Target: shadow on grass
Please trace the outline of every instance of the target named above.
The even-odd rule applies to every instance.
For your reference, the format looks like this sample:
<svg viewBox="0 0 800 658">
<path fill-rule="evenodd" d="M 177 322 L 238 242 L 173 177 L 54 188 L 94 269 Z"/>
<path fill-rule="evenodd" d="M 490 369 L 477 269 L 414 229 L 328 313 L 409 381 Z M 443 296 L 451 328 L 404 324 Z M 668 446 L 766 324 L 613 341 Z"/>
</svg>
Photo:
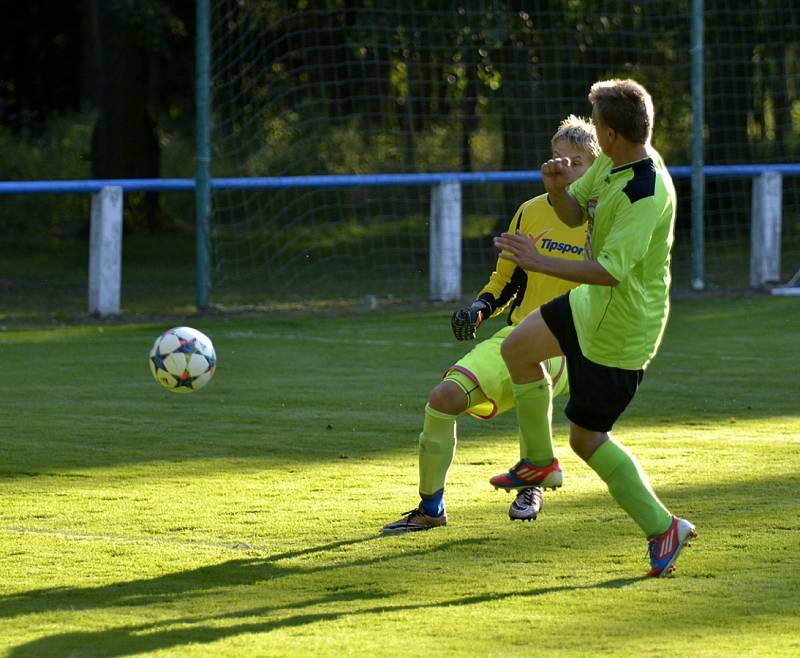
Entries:
<svg viewBox="0 0 800 658">
<path fill-rule="evenodd" d="M 410 579 L 424 571 L 423 560 L 433 564 L 445 561 L 467 571 L 497 564 L 493 551 L 502 559 L 508 545 L 508 561 L 520 560 L 519 525 L 508 526 L 508 531 L 498 535 L 496 527 L 474 527 L 471 538 L 453 539 L 446 533 L 426 533 L 420 544 L 412 543 L 415 537 L 385 537 L 370 534 L 265 556 L 231 560 L 190 570 L 95 587 L 43 588 L 0 597 L 0 617 L 10 619 L 26 615 L 64 612 L 90 615 L 95 611 L 127 609 L 129 614 L 146 606 L 192 605 L 186 602 L 208 596 L 231 596 L 232 588 L 262 586 L 257 592 L 248 596 L 290 599 L 303 589 L 325 590 L 317 596 L 259 606 L 93 630 L 57 633 L 14 647 L 7 656 L 70 655 L 91 649 L 92 655 L 134 655 L 190 644 L 205 644 L 242 634 L 262 633 L 369 615 L 473 605 L 506 599 L 540 597 L 552 593 L 624 588 L 649 579 L 638 577 L 601 580 L 568 584 L 519 590 L 517 584 L 507 589 L 466 594 L 441 600 L 415 601 L 402 585 L 408 581 L 391 579 L 409 568 Z M 779 581 L 785 588 L 795 577 L 796 552 L 789 551 L 798 526 L 792 508 L 786 504 L 800 488 L 800 476 L 783 475 L 772 485 L 751 486 L 746 501 L 741 498 L 743 482 L 683 487 L 670 493 L 670 502 L 698 523 L 702 544 L 716 552 L 715 567 L 721 575 L 738 573 L 726 586 L 738 591 L 745 577 L 751 599 L 762 601 L 764 614 L 790 614 L 772 590 Z M 579 561 L 602 551 L 614 562 L 626 554 L 634 531 L 618 533 L 617 522 L 628 523 L 623 514 L 610 520 L 614 526 L 586 526 L 587 515 L 579 512 L 565 527 L 550 526 L 547 543 L 538 547 L 538 563 L 547 564 L 568 548 L 570 559 Z M 738 528 L 761 526 L 773 536 L 763 547 L 775 551 L 770 559 L 757 552 L 743 562 L 737 531 L 720 536 L 720 525 L 730 521 L 730 514 L 735 514 Z M 381 548 L 369 557 L 352 559 L 337 549 L 360 546 L 381 539 Z M 323 581 L 303 580 L 298 587 L 281 587 L 276 580 L 294 576 L 304 578 L 325 573 Z M 581 496 L 578 507 L 599 506 L 606 493 Z M 326 561 L 322 564 L 294 565 L 284 561 L 316 556 Z M 688 586 L 700 594 L 710 573 L 699 573 L 700 581 L 686 580 Z M 766 562 L 767 571 L 754 581 L 750 576 L 756 563 Z M 364 579 L 370 574 L 387 579 L 383 586 Z M 318 606 L 347 606 L 347 610 L 309 610 Z M 412 602 L 390 603 L 393 596 L 411 597 Z M 353 569 L 337 580 L 331 572 Z M 764 516 L 772 519 L 768 529 L 763 526 Z M 735 510 L 725 506 L 731 500 L 737 501 Z M 709 605 L 701 594 L 697 606 Z M 480 588 L 480 575 L 471 581 Z M 75 623 L 68 618 L 59 623 Z M 93 623 L 104 623 L 100 616 Z"/>
<path fill-rule="evenodd" d="M 288 615 L 282 613 L 327 604 L 369 602 L 387 597 L 385 593 L 354 590 L 339 592 L 287 605 L 258 607 L 219 615 L 176 618 L 159 622 L 124 626 L 106 630 L 55 634 L 13 648 L 6 656 L 13 657 L 40 655 L 69 655 L 82 653 L 90 647 L 93 656 L 125 656 L 151 652 L 188 644 L 206 644 L 242 634 L 256 634 L 361 616 L 456 606 L 466 606 L 512 598 L 521 599 L 538 597 L 550 594 L 599 589 L 620 589 L 644 580 L 644 577 L 608 580 L 586 585 L 568 585 L 530 589 L 526 591 L 492 592 L 440 601 L 416 604 L 378 605 L 347 611 L 338 611 Z M 216 625 L 223 620 L 265 616 L 270 618 L 260 621 L 224 626 Z M 187 628 L 166 628 L 177 625 L 190 626 Z"/>
<path fill-rule="evenodd" d="M 251 586 L 289 576 L 314 574 L 346 567 L 362 567 L 397 559 L 421 557 L 462 547 L 484 544 L 485 539 L 475 538 L 450 541 L 435 547 L 426 547 L 415 550 L 400 550 L 393 554 L 382 554 L 377 557 L 308 567 L 279 565 L 282 561 L 330 552 L 342 547 L 360 544 L 382 538 L 381 534 L 327 543 L 319 546 L 262 557 L 231 560 L 182 572 L 172 573 L 157 577 L 114 583 L 106 586 L 77 588 L 46 588 L 0 597 L 0 618 L 11 618 L 19 615 L 60 610 L 96 609 L 117 606 L 145 606 L 166 603 L 175 599 L 201 595 L 217 589 L 241 586 Z"/>
</svg>

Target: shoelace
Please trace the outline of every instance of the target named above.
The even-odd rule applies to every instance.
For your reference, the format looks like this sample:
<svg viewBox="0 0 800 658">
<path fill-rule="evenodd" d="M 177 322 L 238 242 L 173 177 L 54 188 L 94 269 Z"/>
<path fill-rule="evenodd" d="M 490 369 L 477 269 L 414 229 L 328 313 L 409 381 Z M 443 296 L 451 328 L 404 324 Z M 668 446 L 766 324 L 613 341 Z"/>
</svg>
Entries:
<svg viewBox="0 0 800 658">
<path fill-rule="evenodd" d="M 533 501 L 533 489 L 527 488 L 529 489 L 525 489 L 521 492 L 522 494 L 522 499 L 526 506 L 531 506 Z"/>
<path fill-rule="evenodd" d="M 404 513 L 403 512 L 401 516 L 405 517 L 408 522 L 412 517 L 421 513 L 421 512 L 420 508 L 415 508 Z"/>
<path fill-rule="evenodd" d="M 512 473 L 516 473 L 519 468 L 524 464 L 524 460 L 521 460 L 516 463 L 514 467 L 511 468 L 509 472 Z"/>
<path fill-rule="evenodd" d="M 519 491 L 517 498 L 514 503 L 518 509 L 522 509 L 523 505 L 526 507 L 532 506 L 534 495 L 534 490 L 531 488 L 527 488 Z"/>
</svg>

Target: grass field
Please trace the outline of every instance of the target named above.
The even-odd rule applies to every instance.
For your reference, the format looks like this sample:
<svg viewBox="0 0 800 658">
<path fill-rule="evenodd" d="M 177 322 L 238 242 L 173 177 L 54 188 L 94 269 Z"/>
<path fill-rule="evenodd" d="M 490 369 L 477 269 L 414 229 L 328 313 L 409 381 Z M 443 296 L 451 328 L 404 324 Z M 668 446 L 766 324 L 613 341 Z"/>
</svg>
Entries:
<svg viewBox="0 0 800 658">
<path fill-rule="evenodd" d="M 701 537 L 680 558 L 674 579 L 646 579 L 646 542 L 590 469 L 568 450 L 560 399 L 556 405 L 556 448 L 565 470 L 565 487 L 546 494 L 544 511 L 533 524 L 511 523 L 505 515 L 511 496 L 492 490 L 486 479 L 517 461 L 514 414 L 484 424 L 467 418 L 459 423 L 459 448 L 448 484 L 448 527 L 410 536 L 379 537 L 376 530 L 416 504 L 416 445 L 425 399 L 439 373 L 465 349 L 449 336 L 449 311 L 377 312 L 352 315 L 184 316 L 154 323 L 88 323 L 38 329 L 7 324 L 0 331 L 0 395 L 5 409 L 0 418 L 0 570 L 0 649 L 5 656 L 513 656 L 800 656 L 800 406 L 800 300 L 755 297 L 678 299 L 663 346 L 636 399 L 617 426 L 617 436 L 637 455 L 666 505 L 695 522 Z M 208 389 L 182 397 L 162 391 L 148 374 L 146 356 L 154 337 L 171 324 L 191 324 L 212 336 L 220 362 Z"/>
</svg>

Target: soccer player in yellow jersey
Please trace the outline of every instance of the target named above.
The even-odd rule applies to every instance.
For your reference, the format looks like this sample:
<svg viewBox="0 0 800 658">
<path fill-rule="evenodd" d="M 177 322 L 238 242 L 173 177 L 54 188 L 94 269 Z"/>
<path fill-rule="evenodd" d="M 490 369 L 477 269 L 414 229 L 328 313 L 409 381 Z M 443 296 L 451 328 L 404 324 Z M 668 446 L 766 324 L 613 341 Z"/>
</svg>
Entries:
<svg viewBox="0 0 800 658">
<path fill-rule="evenodd" d="M 465 412 L 477 418 L 487 420 L 513 407 L 514 401 L 510 375 L 501 355 L 500 346 L 507 335 L 530 313 L 543 304 L 567 292 L 577 284 L 552 276 L 530 273 L 506 259 L 499 259 L 488 282 L 469 307 L 456 311 L 452 320 L 452 329 L 457 340 L 473 340 L 478 327 L 484 319 L 501 314 L 509 307 L 509 325 L 479 344 L 446 372 L 443 380 L 430 393 L 419 443 L 419 481 L 420 505 L 397 521 L 381 528 L 384 534 L 424 530 L 445 525 L 447 521 L 444 500 L 445 481 L 455 453 L 457 416 Z M 544 193 L 521 204 L 508 229 L 532 236 L 541 251 L 560 259 L 579 260 L 584 258 L 586 231 L 584 225 L 572 229 L 559 220 Z M 600 152 L 591 122 L 571 115 L 562 122 L 551 140 L 553 157 L 570 160 L 568 179 L 576 180 L 588 169 Z M 510 519 L 531 520 L 536 518 L 543 501 L 540 487 L 522 487 L 509 510 Z M 564 356 L 557 356 L 542 363 L 549 374 L 554 396 L 569 390 Z M 521 442 L 521 459 L 527 458 L 527 447 Z M 551 408 L 545 412 L 550 418 Z"/>
</svg>

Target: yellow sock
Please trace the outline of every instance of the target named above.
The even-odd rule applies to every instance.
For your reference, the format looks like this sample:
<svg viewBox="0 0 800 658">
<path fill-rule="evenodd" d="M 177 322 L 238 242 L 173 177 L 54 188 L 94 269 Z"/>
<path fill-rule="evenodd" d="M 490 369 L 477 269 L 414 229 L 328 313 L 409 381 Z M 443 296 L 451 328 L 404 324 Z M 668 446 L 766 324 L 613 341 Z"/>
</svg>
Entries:
<svg viewBox="0 0 800 658">
<path fill-rule="evenodd" d="M 550 381 L 546 378 L 542 380 L 523 384 L 512 383 L 519 429 L 520 447 L 520 458 L 524 459 L 537 466 L 547 466 L 552 463 L 554 456 L 551 427 L 552 417 L 552 394 Z"/>
<path fill-rule="evenodd" d="M 421 494 L 430 495 L 435 493 L 444 488 L 448 471 L 454 457 L 456 444 L 456 416 L 439 412 L 426 403 L 423 429 L 419 436 L 419 490 Z"/>
<path fill-rule="evenodd" d="M 648 537 L 666 532 L 672 521 L 672 515 L 661 502 L 653 491 L 646 476 L 634 456 L 610 437 L 594 453 L 587 463 L 606 483 L 613 498 L 640 527 Z"/>
</svg>

